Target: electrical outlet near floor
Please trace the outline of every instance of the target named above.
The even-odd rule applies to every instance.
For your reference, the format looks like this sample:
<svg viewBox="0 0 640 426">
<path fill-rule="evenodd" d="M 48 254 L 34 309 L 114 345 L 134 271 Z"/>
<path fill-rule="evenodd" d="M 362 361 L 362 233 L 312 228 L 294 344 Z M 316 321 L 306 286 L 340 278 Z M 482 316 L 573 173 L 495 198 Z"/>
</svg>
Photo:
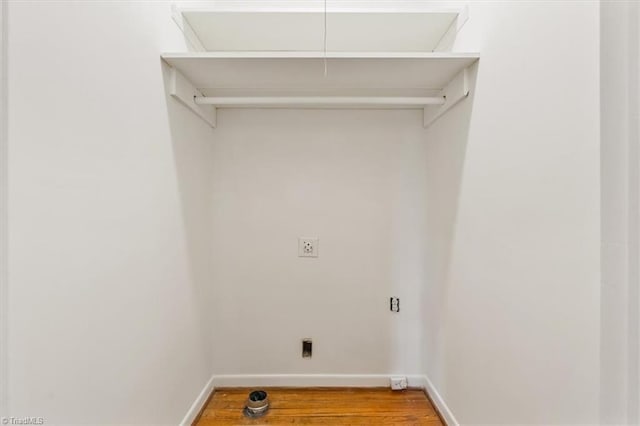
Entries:
<svg viewBox="0 0 640 426">
<path fill-rule="evenodd" d="M 304 238 L 300 237 L 298 240 L 298 257 L 318 257 L 318 245 L 319 241 L 318 238 Z"/>
<path fill-rule="evenodd" d="M 392 390 L 402 390 L 407 389 L 408 385 L 407 378 L 405 377 L 391 377 L 390 380 L 390 385 Z"/>
</svg>

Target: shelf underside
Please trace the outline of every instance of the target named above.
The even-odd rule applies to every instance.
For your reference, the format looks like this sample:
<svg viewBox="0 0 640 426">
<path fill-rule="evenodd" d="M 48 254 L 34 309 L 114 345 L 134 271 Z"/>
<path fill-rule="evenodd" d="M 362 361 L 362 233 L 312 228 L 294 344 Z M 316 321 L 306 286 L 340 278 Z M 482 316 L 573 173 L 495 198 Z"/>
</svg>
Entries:
<svg viewBox="0 0 640 426">
<path fill-rule="evenodd" d="M 210 51 L 311 51 L 324 50 L 324 39 L 325 17 L 321 10 L 275 10 L 269 11 L 197 10 L 182 10 L 182 15 L 197 35 L 205 50 Z M 447 31 L 455 27 L 459 15 L 457 11 L 425 12 L 416 11 L 400 12 L 353 11 L 329 9 L 326 18 L 326 49 L 332 51 L 431 51 L 437 48 Z"/>
</svg>

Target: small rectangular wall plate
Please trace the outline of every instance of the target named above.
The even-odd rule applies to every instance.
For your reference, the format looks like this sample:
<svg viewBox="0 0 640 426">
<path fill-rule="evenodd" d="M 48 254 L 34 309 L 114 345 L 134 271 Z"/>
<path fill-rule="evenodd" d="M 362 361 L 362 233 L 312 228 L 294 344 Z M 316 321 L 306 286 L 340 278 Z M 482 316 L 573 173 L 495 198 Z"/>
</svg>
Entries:
<svg viewBox="0 0 640 426">
<path fill-rule="evenodd" d="M 308 338 L 306 338 L 302 340 L 302 357 L 305 358 L 311 358 L 312 356 L 312 339 Z"/>
<path fill-rule="evenodd" d="M 319 238 L 306 238 L 300 237 L 298 240 L 298 257 L 318 257 L 319 249 Z"/>
<path fill-rule="evenodd" d="M 391 297 L 390 300 L 390 311 L 392 312 L 396 312 L 396 313 L 400 312 L 400 302 L 399 298 L 393 297 Z"/>
<path fill-rule="evenodd" d="M 407 389 L 408 385 L 408 382 L 406 377 L 391 377 L 390 380 L 390 386 L 392 390 L 402 390 Z"/>
</svg>

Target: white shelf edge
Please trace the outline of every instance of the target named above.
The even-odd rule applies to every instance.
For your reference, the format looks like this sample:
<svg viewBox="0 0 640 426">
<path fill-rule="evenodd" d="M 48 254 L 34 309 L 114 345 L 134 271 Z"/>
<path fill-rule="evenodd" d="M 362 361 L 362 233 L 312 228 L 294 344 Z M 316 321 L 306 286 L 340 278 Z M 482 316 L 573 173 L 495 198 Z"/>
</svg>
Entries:
<svg viewBox="0 0 640 426">
<path fill-rule="evenodd" d="M 313 13 L 324 14 L 324 4 L 322 0 L 313 5 L 311 1 L 304 7 L 300 6 L 301 1 L 297 0 L 292 2 L 279 2 L 281 7 L 271 6 L 263 6 L 258 2 L 242 5 L 243 1 L 234 1 L 230 3 L 219 2 L 214 6 L 173 6 L 181 13 Z M 450 7 L 436 8 L 424 5 L 412 6 L 407 5 L 399 6 L 395 6 L 387 5 L 383 6 L 377 5 L 375 1 L 367 2 L 366 4 L 350 5 L 348 1 L 344 1 L 338 6 L 329 4 L 327 8 L 327 14 L 354 13 L 406 13 L 429 14 L 462 14 L 464 7 Z"/>
<path fill-rule="evenodd" d="M 165 52 L 160 55 L 164 59 L 278 59 L 323 59 L 326 57 L 328 59 L 458 59 L 480 59 L 480 54 L 476 52 L 329 52 L 325 53 L 321 51 L 263 51 L 259 52 L 249 51 L 210 51 L 206 52 Z"/>
<path fill-rule="evenodd" d="M 202 43 L 193 29 L 177 6 L 174 4 L 171 9 L 172 11 L 172 18 L 180 30 L 184 34 L 185 39 L 193 50 L 198 51 L 204 51 L 206 50 L 202 44 Z"/>
</svg>

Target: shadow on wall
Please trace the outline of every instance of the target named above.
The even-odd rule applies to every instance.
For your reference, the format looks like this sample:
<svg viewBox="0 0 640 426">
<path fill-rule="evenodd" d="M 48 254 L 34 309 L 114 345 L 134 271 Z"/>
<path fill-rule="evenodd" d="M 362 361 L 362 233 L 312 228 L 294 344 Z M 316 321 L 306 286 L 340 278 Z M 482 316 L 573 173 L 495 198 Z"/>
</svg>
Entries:
<svg viewBox="0 0 640 426">
<path fill-rule="evenodd" d="M 470 88 L 469 97 L 457 105 L 433 124 L 428 133 L 427 164 L 427 209 L 426 225 L 427 231 L 426 264 L 426 284 L 424 294 L 424 314 L 423 323 L 426 327 L 423 370 L 432 382 L 436 382 L 446 386 L 446 371 L 433 368 L 438 365 L 448 365 L 442 361 L 447 357 L 446 337 L 448 301 L 448 288 L 446 284 L 449 280 L 452 247 L 455 240 L 458 210 L 469 132 L 473 109 L 478 69 L 478 62 L 472 66 L 469 80 Z M 437 390 L 443 395 L 447 390 L 441 387 Z"/>
<path fill-rule="evenodd" d="M 192 285 L 190 289 L 195 305 L 199 309 L 197 313 L 200 327 L 199 333 L 206 352 L 204 358 L 212 360 L 212 339 L 210 311 L 211 265 L 210 259 L 211 247 L 210 193 L 211 183 L 211 165 L 210 165 L 212 129 L 198 117 L 170 96 L 170 67 L 161 61 L 162 72 L 166 98 L 167 112 L 175 164 L 176 179 L 182 212 L 182 221 L 184 228 L 187 266 L 190 274 L 186 281 Z M 182 315 L 177 311 L 175 315 Z M 209 376 L 202 379 L 208 380 Z"/>
</svg>

